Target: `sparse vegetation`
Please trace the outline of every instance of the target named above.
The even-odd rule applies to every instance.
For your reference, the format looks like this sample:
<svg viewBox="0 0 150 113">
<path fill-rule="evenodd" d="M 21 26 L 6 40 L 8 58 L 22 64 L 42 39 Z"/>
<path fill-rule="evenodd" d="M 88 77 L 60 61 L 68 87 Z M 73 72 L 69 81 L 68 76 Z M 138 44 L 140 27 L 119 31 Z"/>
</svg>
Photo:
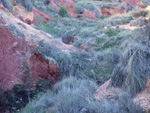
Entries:
<svg viewBox="0 0 150 113">
<path fill-rule="evenodd" d="M 93 81 L 89 80 L 85 80 L 77 79 L 73 77 L 69 77 L 71 78 L 67 78 L 62 81 L 57 83 L 54 87 L 54 90 L 52 94 L 51 95 L 48 91 L 46 94 L 40 95 L 39 95 L 38 99 L 31 102 L 30 102 L 22 112 L 23 113 L 27 113 L 25 112 L 32 113 L 40 113 L 48 111 L 50 111 L 58 113 L 70 113 L 68 112 L 77 113 L 81 113 L 81 112 L 85 113 L 89 112 L 100 113 L 109 113 L 107 112 L 116 113 L 121 113 L 119 112 L 126 113 L 130 112 L 135 113 L 139 112 L 141 113 L 143 112 L 141 108 L 139 106 L 132 103 L 130 95 L 126 94 L 128 93 L 121 92 L 116 98 L 118 99 L 114 101 L 112 100 L 107 100 L 103 102 L 99 102 L 94 99 L 92 95 L 94 95 L 93 94 L 97 88 L 97 86 Z"/>
<path fill-rule="evenodd" d="M 49 0 L 33 0 L 32 3 L 28 0 L 16 0 L 16 2 L 23 4 L 29 12 L 33 10 L 33 6 L 48 14 L 53 20 L 47 22 L 44 16 L 37 16 L 36 22 L 32 27 L 43 32 L 42 39 L 33 33 L 33 38 L 36 37 L 38 41 L 36 42 L 37 46 L 35 51 L 40 53 L 42 57 L 46 59 L 46 63 L 51 71 L 49 60 L 55 63 L 59 71 L 59 81 L 55 81 L 55 77 L 50 79 L 54 80 L 54 85 L 49 81 L 42 78 L 38 79 L 34 86 L 30 84 L 32 81 L 31 76 L 33 74 L 26 62 L 24 61 L 21 69 L 24 75 L 19 75 L 22 79 L 23 84 L 15 84 L 11 90 L 3 90 L 0 86 L 0 111 L 6 111 L 24 113 L 43 113 L 47 112 L 58 113 L 143 113 L 143 109 L 133 102 L 133 98 L 141 91 L 145 89 L 147 80 L 150 73 L 150 57 L 149 53 L 150 41 L 150 31 L 149 22 L 150 8 L 148 7 L 144 9 L 138 9 L 133 7 L 129 7 L 129 12 L 122 14 L 116 14 L 112 16 L 101 16 L 99 7 L 113 7 L 118 5 L 118 2 L 124 5 L 121 0 L 99 0 L 80 0 L 74 0 L 74 4 L 70 8 L 74 13 L 72 17 L 67 6 L 63 6 L 63 2 L 55 0 L 51 5 Z M 104 101 L 99 101 L 95 99 L 94 94 L 98 87 L 110 79 L 111 81 L 108 88 L 113 87 L 118 87 L 121 89 L 112 97 L 104 97 Z M 7 25 L 12 31 L 13 35 L 24 40 L 26 36 L 25 32 L 14 25 Z M 137 23 L 132 29 L 130 23 L 140 17 L 142 17 L 145 23 L 137 27 Z M 96 13 L 97 18 L 85 18 L 83 11 L 88 10 L 88 14 Z M 12 11 L 12 7 L 9 0 L 2 0 L 4 6 L 10 11 Z M 73 37 L 72 43 L 65 43 L 62 39 L 68 37 Z M 24 56 L 30 56 L 33 54 L 15 52 L 16 54 Z M 54 43 L 50 43 L 49 39 L 56 40 Z M 48 39 L 43 38 L 44 34 Z M 103 15 L 110 12 L 106 11 Z M 80 18 L 75 17 L 79 14 Z M 116 11 L 124 10 L 122 8 Z M 56 4 L 53 7 L 52 4 Z M 127 7 L 128 5 L 123 7 Z"/>
</svg>

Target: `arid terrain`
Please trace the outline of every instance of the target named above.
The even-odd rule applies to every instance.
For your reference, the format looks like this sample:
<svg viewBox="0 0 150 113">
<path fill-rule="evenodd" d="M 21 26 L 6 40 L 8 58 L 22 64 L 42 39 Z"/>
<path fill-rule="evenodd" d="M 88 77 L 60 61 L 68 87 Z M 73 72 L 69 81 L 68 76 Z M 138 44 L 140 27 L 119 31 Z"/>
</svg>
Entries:
<svg viewBox="0 0 150 113">
<path fill-rule="evenodd" d="M 149 113 L 150 111 L 150 0 L 0 0 L 0 113 Z"/>
</svg>

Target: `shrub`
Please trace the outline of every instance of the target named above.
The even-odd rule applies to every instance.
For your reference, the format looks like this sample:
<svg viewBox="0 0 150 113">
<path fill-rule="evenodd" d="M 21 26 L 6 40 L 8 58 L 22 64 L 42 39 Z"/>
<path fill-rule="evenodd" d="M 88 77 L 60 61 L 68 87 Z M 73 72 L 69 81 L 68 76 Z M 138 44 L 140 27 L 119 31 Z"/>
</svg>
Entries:
<svg viewBox="0 0 150 113">
<path fill-rule="evenodd" d="M 13 90 L 15 93 L 19 93 L 25 90 L 25 86 L 20 84 L 16 84 L 15 86 L 14 84 Z"/>
<path fill-rule="evenodd" d="M 28 0 L 16 0 L 17 3 L 19 3 L 23 4 L 28 11 L 32 11 L 33 9 L 32 3 Z"/>
<path fill-rule="evenodd" d="M 108 28 L 105 32 L 106 35 L 110 37 L 117 35 L 120 31 L 118 28 L 114 29 L 110 28 Z"/>
<path fill-rule="evenodd" d="M 89 37 L 93 37 L 94 35 L 94 30 L 87 27 L 88 28 L 82 28 L 79 33 L 78 35 L 84 39 L 87 39 Z"/>
<path fill-rule="evenodd" d="M 68 14 L 68 10 L 65 8 L 67 7 L 61 6 L 59 10 L 59 16 L 60 14 L 63 18 L 64 17 Z"/>
<path fill-rule="evenodd" d="M 119 45 L 122 39 L 122 37 L 111 37 L 109 40 L 105 41 L 102 45 L 98 46 L 96 46 L 98 47 L 94 49 L 97 51 L 108 49 L 115 47 Z"/>
<path fill-rule="evenodd" d="M 32 11 L 33 9 L 33 7 L 30 1 L 29 0 L 25 0 L 24 3 L 25 7 L 28 11 Z"/>
<path fill-rule="evenodd" d="M 43 92 L 47 91 L 46 90 L 51 88 L 51 83 L 47 81 L 44 79 L 40 78 L 40 80 L 39 78 L 36 84 L 36 87 L 38 91 Z"/>
<path fill-rule="evenodd" d="M 94 82 L 90 80 L 86 80 L 78 79 L 74 77 L 69 77 L 57 83 L 54 87 L 53 94 L 51 94 L 48 92 L 45 94 L 44 95 L 40 95 L 40 97 L 39 99 L 32 102 L 27 105 L 27 107 L 21 112 L 23 113 L 27 113 L 25 112 L 32 113 L 41 113 L 45 111 L 46 111 L 46 109 L 52 105 L 54 105 L 54 112 L 58 113 L 62 113 L 63 110 L 65 111 L 63 113 L 69 113 L 71 109 L 73 110 L 72 113 L 79 113 L 81 106 L 83 106 L 87 104 L 85 103 L 88 102 L 88 99 L 91 95 L 91 98 L 93 94 L 98 87 L 97 86 Z M 87 101 L 86 102 L 86 99 L 83 98 L 87 97 Z M 93 101 L 92 99 L 91 101 Z"/>
<path fill-rule="evenodd" d="M 145 9 L 143 10 L 134 11 L 130 12 L 133 18 L 138 18 L 142 16 L 144 17 L 148 15 L 148 10 Z"/>
<path fill-rule="evenodd" d="M 45 4 L 48 5 L 50 2 L 50 0 L 45 0 Z"/>
<path fill-rule="evenodd" d="M 53 96 L 48 92 L 46 93 L 40 93 L 38 94 L 36 99 L 29 102 L 27 106 L 18 113 L 44 113 L 46 108 L 50 107 L 53 103 Z"/>
<path fill-rule="evenodd" d="M 84 8 L 83 7 L 79 5 L 75 5 L 74 7 L 75 11 L 79 14 L 84 12 Z"/>
<path fill-rule="evenodd" d="M 6 8 L 10 11 L 12 11 L 13 6 L 9 0 L 3 0 L 3 4 L 5 8 Z"/>
<path fill-rule="evenodd" d="M 1 111 L 6 112 L 4 111 L 14 112 L 22 108 L 22 107 L 26 107 L 25 106 L 29 101 L 31 98 L 32 100 L 35 95 L 35 91 L 31 89 L 27 89 L 24 85 L 18 84 L 17 84 L 13 86 L 12 90 L 8 90 L 4 91 L 0 86 L 0 111 L 3 112 Z"/>
<path fill-rule="evenodd" d="M 49 111 L 59 113 L 111 113 L 143 113 L 142 109 L 137 105 L 133 104 L 131 96 L 121 91 L 120 94 L 115 97 L 112 97 L 115 99 L 109 99 L 109 98 L 101 102 L 97 101 L 93 98 L 93 94 L 97 88 L 97 86 L 93 81 L 89 80 L 82 79 L 78 79 L 74 77 L 69 77 L 71 78 L 67 78 L 57 83 L 54 88 L 53 94 L 51 94 L 48 92 L 45 94 L 39 95 L 37 100 L 35 100 L 29 103 L 26 107 L 21 113 L 41 113 Z"/>
<path fill-rule="evenodd" d="M 74 8 L 75 10 L 78 14 L 83 13 L 84 9 L 86 9 L 90 11 L 94 11 L 96 14 L 98 18 L 100 18 L 100 14 L 99 10 L 96 5 L 92 3 L 93 2 L 86 0 L 88 1 L 80 0 L 82 1 L 78 1 L 75 5 Z"/>
<path fill-rule="evenodd" d="M 57 31 L 56 33 L 56 30 L 54 26 L 51 26 L 53 25 L 49 22 L 45 22 L 45 23 L 37 25 L 36 29 L 41 30 L 50 34 L 53 35 L 57 33 L 59 32 Z"/>
<path fill-rule="evenodd" d="M 131 14 L 129 13 L 125 14 L 127 15 L 116 15 L 118 14 L 111 16 L 113 17 L 107 18 L 108 19 L 104 20 L 105 22 L 104 23 L 105 25 L 109 25 L 109 24 L 113 26 L 127 24 L 128 23 L 133 19 Z"/>
<path fill-rule="evenodd" d="M 93 11 L 95 8 L 94 4 L 92 2 L 88 1 L 81 1 L 77 2 L 77 3 L 74 7 L 74 8 L 77 12 L 78 13 L 80 13 L 80 10 L 81 8 L 85 9 L 84 8 L 88 10 Z M 78 11 L 79 11 L 79 12 L 78 12 Z"/>
<path fill-rule="evenodd" d="M 11 94 L 14 94 L 14 98 L 16 103 L 16 108 L 19 109 L 25 106 L 29 101 L 29 100 L 33 98 L 35 94 L 35 91 L 31 89 L 26 87 L 26 86 L 19 84 L 15 84 L 17 85 L 14 85 L 12 90 L 13 90 L 14 93 Z"/>
<path fill-rule="evenodd" d="M 95 44 L 95 46 L 97 46 L 102 43 L 106 41 L 106 39 L 102 37 L 96 37 Z"/>
<path fill-rule="evenodd" d="M 113 86 L 117 87 L 121 87 L 126 90 L 129 91 L 134 96 L 138 93 L 145 88 L 146 83 L 147 79 L 148 74 L 149 76 L 150 70 L 148 70 L 150 67 L 150 58 L 147 57 L 148 53 L 149 53 L 147 49 L 143 47 L 140 48 L 139 44 L 138 47 L 135 47 L 131 49 L 126 50 L 123 55 L 122 59 L 114 70 L 112 76 L 111 82 L 110 85 Z"/>
<path fill-rule="evenodd" d="M 2 87 L 0 87 L 0 111 L 3 111 L 5 108 L 5 102 L 3 92 L 4 92 Z"/>
<path fill-rule="evenodd" d="M 15 111 L 17 108 L 16 104 L 15 97 L 11 90 L 8 90 L 4 91 L 3 95 L 4 93 L 4 98 L 5 104 L 4 102 L 5 107 L 4 105 L 4 110 Z"/>
</svg>

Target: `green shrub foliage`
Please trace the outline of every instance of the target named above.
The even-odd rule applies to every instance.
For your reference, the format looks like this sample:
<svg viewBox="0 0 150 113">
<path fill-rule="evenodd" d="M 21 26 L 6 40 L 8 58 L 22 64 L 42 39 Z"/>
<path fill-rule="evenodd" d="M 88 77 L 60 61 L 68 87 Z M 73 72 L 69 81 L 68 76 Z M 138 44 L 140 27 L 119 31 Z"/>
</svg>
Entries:
<svg viewBox="0 0 150 113">
<path fill-rule="evenodd" d="M 44 79 L 41 78 L 37 81 L 36 86 L 37 90 L 41 92 L 45 92 L 46 90 L 51 88 L 51 83 L 47 81 Z"/>
<path fill-rule="evenodd" d="M 61 15 L 63 17 L 67 16 L 68 12 L 69 11 L 65 8 L 67 7 L 61 6 L 59 10 L 59 15 Z"/>
</svg>

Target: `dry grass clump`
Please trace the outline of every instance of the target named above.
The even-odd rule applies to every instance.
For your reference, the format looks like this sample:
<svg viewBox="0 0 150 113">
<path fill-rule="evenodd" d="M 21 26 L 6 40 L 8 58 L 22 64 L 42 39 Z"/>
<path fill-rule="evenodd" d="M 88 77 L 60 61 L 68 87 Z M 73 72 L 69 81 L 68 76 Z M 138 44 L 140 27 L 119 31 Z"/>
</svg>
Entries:
<svg viewBox="0 0 150 113">
<path fill-rule="evenodd" d="M 48 92 L 45 94 L 40 95 L 38 99 L 31 102 L 26 107 L 21 113 L 41 113 L 49 111 L 56 113 L 111 113 L 143 113 L 143 110 L 137 105 L 133 104 L 132 99 L 130 95 L 124 92 L 120 92 L 120 93 L 115 99 L 109 99 L 102 102 L 97 101 L 94 99 L 93 94 L 97 88 L 97 86 L 94 82 L 94 81 L 82 79 L 78 79 L 73 77 L 69 77 L 69 78 L 64 79 L 56 84 L 54 87 L 53 94 L 51 94 Z"/>
<path fill-rule="evenodd" d="M 139 92 L 143 89 L 145 88 L 145 86 L 148 74 L 150 73 L 150 62 L 149 51 L 144 48 L 140 47 L 142 48 L 134 48 L 126 50 L 125 54 L 123 55 L 122 59 L 115 69 L 114 69 L 111 81 L 111 86 L 120 87 L 124 89 L 129 91 L 130 92 L 134 95 Z"/>
</svg>

